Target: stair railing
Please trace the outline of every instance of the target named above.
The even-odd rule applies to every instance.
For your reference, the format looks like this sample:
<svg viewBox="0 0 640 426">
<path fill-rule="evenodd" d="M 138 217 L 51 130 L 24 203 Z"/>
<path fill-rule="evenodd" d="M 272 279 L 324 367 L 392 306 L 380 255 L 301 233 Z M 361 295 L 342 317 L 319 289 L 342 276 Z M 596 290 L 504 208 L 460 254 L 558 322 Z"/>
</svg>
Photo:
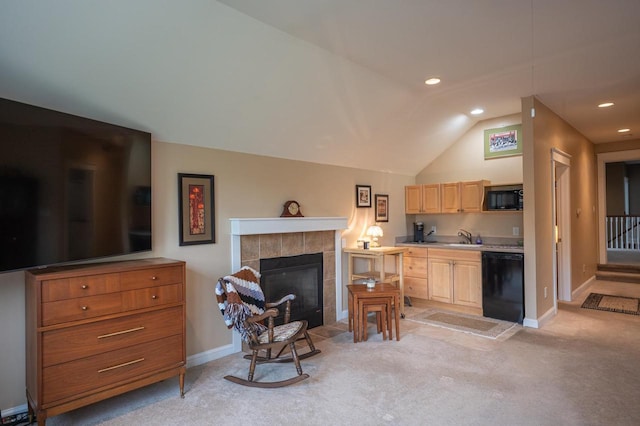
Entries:
<svg viewBox="0 0 640 426">
<path fill-rule="evenodd" d="M 619 216 L 606 216 L 607 249 L 632 250 L 640 250 L 640 216 L 634 215 L 623 215 Z"/>
</svg>

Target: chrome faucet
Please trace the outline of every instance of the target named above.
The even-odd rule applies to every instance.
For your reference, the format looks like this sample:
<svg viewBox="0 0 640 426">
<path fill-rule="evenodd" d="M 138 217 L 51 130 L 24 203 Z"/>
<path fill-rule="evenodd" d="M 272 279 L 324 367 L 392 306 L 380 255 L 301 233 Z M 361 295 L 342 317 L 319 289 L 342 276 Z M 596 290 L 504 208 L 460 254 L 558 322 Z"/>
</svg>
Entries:
<svg viewBox="0 0 640 426">
<path fill-rule="evenodd" d="M 458 236 L 464 237 L 466 239 L 466 243 L 468 244 L 472 244 L 472 234 L 469 232 L 463 229 L 459 229 Z"/>
</svg>

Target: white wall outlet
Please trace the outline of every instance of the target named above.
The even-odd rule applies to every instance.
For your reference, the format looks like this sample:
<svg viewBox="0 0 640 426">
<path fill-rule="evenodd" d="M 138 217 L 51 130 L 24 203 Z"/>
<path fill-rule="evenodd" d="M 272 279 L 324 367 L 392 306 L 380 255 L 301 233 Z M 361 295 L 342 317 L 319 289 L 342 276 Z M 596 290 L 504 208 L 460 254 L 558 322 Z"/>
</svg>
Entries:
<svg viewBox="0 0 640 426">
<path fill-rule="evenodd" d="M 520 228 L 518 227 L 513 227 L 512 232 L 514 236 L 519 236 L 520 234 Z"/>
<path fill-rule="evenodd" d="M 547 288 L 545 285 L 544 290 L 544 297 L 546 300 L 547 296 Z"/>
<path fill-rule="evenodd" d="M 436 234 L 437 230 L 436 226 L 434 225 L 435 226 L 431 226 L 431 230 L 433 234 Z"/>
</svg>

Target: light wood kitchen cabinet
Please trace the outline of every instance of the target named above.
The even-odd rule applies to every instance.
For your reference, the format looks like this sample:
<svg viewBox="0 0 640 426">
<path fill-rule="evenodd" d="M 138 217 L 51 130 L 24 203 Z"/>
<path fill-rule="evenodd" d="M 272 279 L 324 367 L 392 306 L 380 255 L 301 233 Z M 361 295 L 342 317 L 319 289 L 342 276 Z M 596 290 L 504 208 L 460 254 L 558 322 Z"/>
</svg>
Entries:
<svg viewBox="0 0 640 426">
<path fill-rule="evenodd" d="M 403 269 L 404 275 L 404 293 L 406 296 L 419 298 L 427 300 L 429 298 L 428 289 L 428 276 L 427 272 L 428 262 L 428 248 L 423 248 L 411 247 L 405 252 L 404 257 Z"/>
<path fill-rule="evenodd" d="M 425 184 L 421 185 L 411 185 L 405 187 L 405 214 L 427 214 L 440 213 L 440 184 Z"/>
<path fill-rule="evenodd" d="M 184 377 L 186 369 L 186 347 L 185 262 L 159 258 L 56 267 L 26 271 L 26 386 L 29 415 L 36 414 L 38 426 L 44 426 L 47 418 L 178 375 L 180 395 L 184 395 Z"/>
<path fill-rule="evenodd" d="M 479 308 L 482 308 L 481 257 L 480 251 L 470 250 L 430 249 L 428 251 L 428 267 L 429 299 L 441 302 Z"/>
<path fill-rule="evenodd" d="M 449 183 L 445 183 L 441 184 L 441 209 L 442 213 L 460 213 L 481 212 L 484 196 L 484 187 L 491 182 L 484 180 L 478 181 L 461 182 Z"/>
</svg>

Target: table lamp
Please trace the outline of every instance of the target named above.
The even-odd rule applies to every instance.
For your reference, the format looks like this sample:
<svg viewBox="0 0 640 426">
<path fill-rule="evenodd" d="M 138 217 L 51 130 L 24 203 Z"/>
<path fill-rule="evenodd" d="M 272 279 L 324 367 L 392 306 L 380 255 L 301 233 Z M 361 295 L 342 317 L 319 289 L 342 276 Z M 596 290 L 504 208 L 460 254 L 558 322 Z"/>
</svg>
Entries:
<svg viewBox="0 0 640 426">
<path fill-rule="evenodd" d="M 378 242 L 378 237 L 382 237 L 383 235 L 383 231 L 381 227 L 377 225 L 373 225 L 369 227 L 367 231 L 367 235 L 371 237 L 371 247 L 380 247 L 380 244 Z"/>
</svg>

